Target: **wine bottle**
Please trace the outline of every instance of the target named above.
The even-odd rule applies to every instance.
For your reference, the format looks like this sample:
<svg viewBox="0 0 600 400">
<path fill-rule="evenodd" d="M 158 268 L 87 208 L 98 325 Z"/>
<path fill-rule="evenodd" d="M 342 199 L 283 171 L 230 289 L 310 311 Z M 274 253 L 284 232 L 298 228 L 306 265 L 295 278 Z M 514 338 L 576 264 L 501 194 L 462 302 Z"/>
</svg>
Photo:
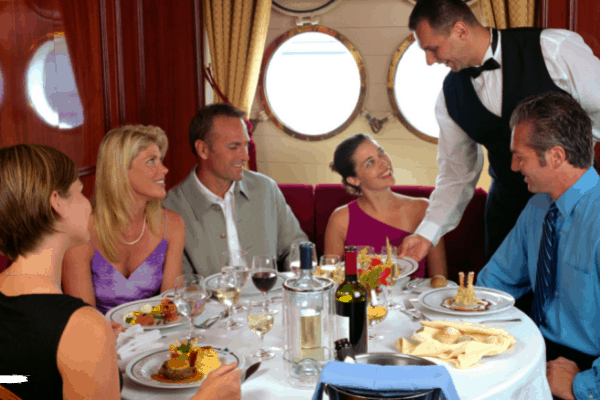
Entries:
<svg viewBox="0 0 600 400">
<path fill-rule="evenodd" d="M 358 281 L 357 274 L 357 252 L 355 246 L 347 246 L 345 249 L 345 280 L 337 287 L 335 299 L 337 336 L 338 339 L 344 338 L 348 338 L 355 355 L 368 352 L 367 319 L 367 289 Z"/>
</svg>

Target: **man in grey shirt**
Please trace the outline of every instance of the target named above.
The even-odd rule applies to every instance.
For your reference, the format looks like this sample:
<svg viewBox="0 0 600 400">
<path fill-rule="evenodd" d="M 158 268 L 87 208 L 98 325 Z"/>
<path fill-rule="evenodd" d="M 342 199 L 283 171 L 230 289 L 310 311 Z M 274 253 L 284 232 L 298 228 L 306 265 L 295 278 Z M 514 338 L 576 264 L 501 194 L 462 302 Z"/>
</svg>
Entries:
<svg viewBox="0 0 600 400">
<path fill-rule="evenodd" d="M 243 169 L 248 160 L 247 146 L 250 141 L 244 121 L 245 113 L 231 105 L 219 103 L 200 108 L 190 123 L 189 137 L 192 150 L 199 161 L 187 178 L 171 189 L 165 201 L 165 206 L 181 215 L 185 221 L 186 237 L 183 259 L 183 273 L 196 273 L 205 276 L 220 272 L 222 252 L 244 250 L 248 252 L 248 263 L 256 255 L 272 255 L 280 262 L 286 259 L 292 243 L 308 240 L 278 187 L 274 181 L 264 175 Z"/>
</svg>

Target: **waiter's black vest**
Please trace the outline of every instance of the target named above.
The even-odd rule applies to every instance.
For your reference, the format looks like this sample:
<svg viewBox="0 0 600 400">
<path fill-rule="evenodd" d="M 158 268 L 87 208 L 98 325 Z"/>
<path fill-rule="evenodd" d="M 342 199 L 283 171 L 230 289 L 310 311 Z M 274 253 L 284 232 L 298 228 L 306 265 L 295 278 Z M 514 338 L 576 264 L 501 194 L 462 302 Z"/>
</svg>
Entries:
<svg viewBox="0 0 600 400">
<path fill-rule="evenodd" d="M 502 116 L 498 117 L 485 108 L 477 96 L 468 73 L 463 70 L 456 73 L 450 72 L 444 81 L 443 89 L 449 115 L 473 140 L 485 146 L 488 151 L 490 166 L 489 172 L 496 182 L 515 191 L 528 192 L 522 174 L 511 171 L 511 158 L 510 145 L 511 133 L 509 122 L 512 112 L 520 101 L 529 96 L 549 91 L 562 91 L 553 82 L 547 70 L 541 50 L 540 37 L 542 29 L 532 28 L 518 28 L 501 31 L 503 85 Z"/>
</svg>

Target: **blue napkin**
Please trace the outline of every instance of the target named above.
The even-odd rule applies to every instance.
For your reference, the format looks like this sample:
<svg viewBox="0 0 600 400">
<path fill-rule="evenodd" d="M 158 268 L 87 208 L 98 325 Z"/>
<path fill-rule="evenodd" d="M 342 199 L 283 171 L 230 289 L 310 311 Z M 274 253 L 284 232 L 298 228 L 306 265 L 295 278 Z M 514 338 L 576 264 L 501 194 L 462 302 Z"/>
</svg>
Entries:
<svg viewBox="0 0 600 400">
<path fill-rule="evenodd" d="M 396 397 L 409 392 L 439 389 L 442 400 L 460 400 L 451 377 L 445 367 L 441 366 L 383 366 L 368 364 L 351 364 L 342 362 L 332 361 L 327 364 L 321 372 L 320 379 L 312 400 L 321 400 L 325 384 L 333 385 L 342 389 L 347 389 L 356 394 L 373 395 L 380 397 Z"/>
</svg>

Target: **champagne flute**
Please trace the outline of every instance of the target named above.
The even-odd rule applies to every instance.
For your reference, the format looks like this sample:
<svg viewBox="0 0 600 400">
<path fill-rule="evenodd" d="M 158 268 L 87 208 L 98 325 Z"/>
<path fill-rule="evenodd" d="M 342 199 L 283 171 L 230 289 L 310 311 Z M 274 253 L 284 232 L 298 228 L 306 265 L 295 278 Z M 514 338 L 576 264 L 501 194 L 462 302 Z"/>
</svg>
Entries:
<svg viewBox="0 0 600 400">
<path fill-rule="evenodd" d="M 367 308 L 367 314 L 369 326 L 369 334 L 368 336 L 370 340 L 378 341 L 382 339 L 383 335 L 376 335 L 374 332 L 374 325 L 381 323 L 386 317 L 388 313 L 388 297 L 389 299 L 387 288 L 385 285 L 380 285 L 378 288 L 369 290 L 369 296 Z"/>
<path fill-rule="evenodd" d="M 401 308 L 401 306 L 393 300 L 392 296 L 394 287 L 399 274 L 398 265 L 397 250 L 397 246 L 391 246 L 391 269 L 390 274 L 387 279 L 390 287 L 389 292 L 390 301 L 389 302 L 389 307 L 393 309 Z M 387 260 L 387 246 L 383 246 L 381 249 L 381 256 L 383 261 Z"/>
<path fill-rule="evenodd" d="M 300 245 L 304 243 L 311 243 L 309 242 L 299 242 L 297 243 L 293 243 L 290 247 L 290 252 L 288 258 L 290 269 L 292 271 L 299 277 L 300 275 Z M 316 246 L 313 245 L 312 250 L 313 256 L 312 254 L 313 274 L 317 266 L 318 261 L 316 253 Z"/>
<path fill-rule="evenodd" d="M 270 331 L 274 323 L 274 317 L 273 313 L 261 304 L 250 304 L 248 310 L 248 315 L 247 317 L 248 325 L 252 331 L 258 335 L 260 340 L 260 345 L 258 350 L 254 353 L 250 355 L 260 360 L 268 360 L 274 358 L 274 352 L 264 349 L 264 335 Z"/>
<path fill-rule="evenodd" d="M 224 267 L 228 267 L 232 268 L 239 276 L 240 280 L 240 287 L 243 287 L 246 283 L 248 279 L 249 275 L 249 271 L 247 259 L 248 254 L 247 251 L 241 250 L 234 251 L 227 251 L 222 253 L 221 262 L 222 272 Z M 242 312 L 245 308 L 244 304 L 238 303 L 232 309 L 233 313 L 237 313 Z"/>
<path fill-rule="evenodd" d="M 204 310 L 208 295 L 202 284 L 202 277 L 195 274 L 187 274 L 176 277 L 175 281 L 174 296 L 174 302 L 179 312 L 189 318 L 189 333 L 186 339 L 191 340 L 193 337 L 193 319 L 202 314 Z"/>
<path fill-rule="evenodd" d="M 239 301 L 241 293 L 241 283 L 239 275 L 225 267 L 221 274 L 217 278 L 217 291 L 216 296 L 220 302 L 228 307 L 229 311 L 227 318 L 224 321 L 224 325 L 227 329 L 232 330 L 239 329 L 243 325 L 233 320 L 232 315 L 232 307 Z"/>
<path fill-rule="evenodd" d="M 251 273 L 253 283 L 257 289 L 261 291 L 264 300 L 263 304 L 264 308 L 269 308 L 270 303 L 267 293 L 273 288 L 277 281 L 277 266 L 275 258 L 269 255 L 258 255 L 253 257 Z M 272 308 L 271 312 L 275 314 L 279 311 Z"/>
</svg>

